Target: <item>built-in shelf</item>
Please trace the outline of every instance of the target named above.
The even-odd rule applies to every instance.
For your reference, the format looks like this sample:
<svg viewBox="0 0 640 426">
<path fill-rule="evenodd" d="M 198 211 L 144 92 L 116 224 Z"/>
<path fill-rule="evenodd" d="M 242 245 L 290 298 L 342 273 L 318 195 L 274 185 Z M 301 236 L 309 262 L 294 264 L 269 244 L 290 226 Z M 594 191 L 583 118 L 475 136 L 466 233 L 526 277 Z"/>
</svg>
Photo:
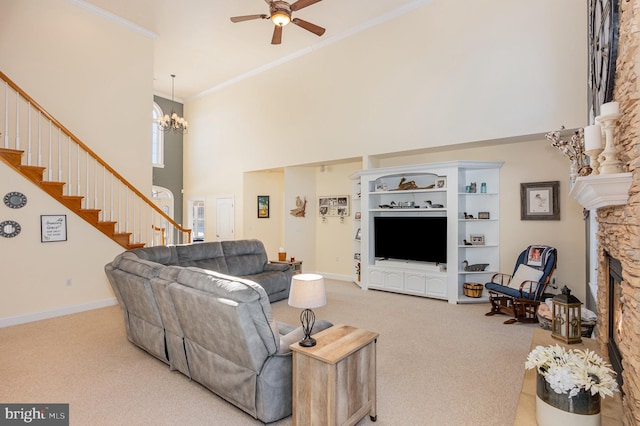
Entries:
<svg viewBox="0 0 640 426">
<path fill-rule="evenodd" d="M 585 208 L 590 210 L 610 206 L 623 205 L 627 204 L 628 197 L 633 175 L 629 172 L 627 173 L 619 173 L 578 177 L 571 190 L 569 195 L 574 198 Z"/>
</svg>

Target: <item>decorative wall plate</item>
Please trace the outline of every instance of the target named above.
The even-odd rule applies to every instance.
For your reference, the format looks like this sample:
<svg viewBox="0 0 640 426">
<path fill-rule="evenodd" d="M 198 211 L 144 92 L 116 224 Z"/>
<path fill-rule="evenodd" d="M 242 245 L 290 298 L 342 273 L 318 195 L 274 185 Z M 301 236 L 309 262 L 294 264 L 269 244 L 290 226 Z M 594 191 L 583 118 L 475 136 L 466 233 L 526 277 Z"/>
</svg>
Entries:
<svg viewBox="0 0 640 426">
<path fill-rule="evenodd" d="M 21 208 L 25 206 L 27 202 L 27 197 L 23 194 L 19 192 L 10 192 L 5 195 L 3 200 L 5 205 L 8 207 L 16 209 Z"/>
<path fill-rule="evenodd" d="M 7 220 L 0 222 L 0 236 L 7 238 L 11 238 L 17 236 L 21 231 L 21 226 L 17 222 L 10 220 Z"/>
</svg>

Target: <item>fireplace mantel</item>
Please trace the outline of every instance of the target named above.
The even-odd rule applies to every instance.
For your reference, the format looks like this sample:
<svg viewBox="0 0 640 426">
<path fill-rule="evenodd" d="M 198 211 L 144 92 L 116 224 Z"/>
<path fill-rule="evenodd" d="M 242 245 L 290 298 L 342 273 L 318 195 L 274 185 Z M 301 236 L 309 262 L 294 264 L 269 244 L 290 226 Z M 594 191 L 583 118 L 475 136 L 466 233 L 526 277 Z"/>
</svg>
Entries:
<svg viewBox="0 0 640 426">
<path fill-rule="evenodd" d="M 591 175 L 577 178 L 571 190 L 569 195 L 574 198 L 585 208 L 590 210 L 610 206 L 623 205 L 627 204 L 629 190 L 632 180 L 632 174 L 629 172 L 600 175 Z"/>
</svg>

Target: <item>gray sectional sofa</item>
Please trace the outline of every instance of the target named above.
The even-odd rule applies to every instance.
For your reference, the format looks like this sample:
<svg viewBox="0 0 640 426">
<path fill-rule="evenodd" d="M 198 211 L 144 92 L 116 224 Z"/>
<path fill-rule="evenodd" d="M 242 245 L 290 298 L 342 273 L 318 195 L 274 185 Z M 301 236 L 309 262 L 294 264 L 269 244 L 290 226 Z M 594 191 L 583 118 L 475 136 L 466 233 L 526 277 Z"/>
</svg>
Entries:
<svg viewBox="0 0 640 426">
<path fill-rule="evenodd" d="M 292 355 L 288 346 L 304 337 L 301 328 L 275 321 L 271 313 L 270 302 L 288 297 L 291 274 L 288 265 L 268 264 L 262 243 L 255 239 L 174 246 L 159 246 L 125 251 L 104 267 L 124 316 L 126 331 L 130 341 L 151 354 L 261 421 L 268 423 L 289 416 L 292 411 Z M 328 321 L 316 321 L 315 333 L 332 325 Z"/>
</svg>

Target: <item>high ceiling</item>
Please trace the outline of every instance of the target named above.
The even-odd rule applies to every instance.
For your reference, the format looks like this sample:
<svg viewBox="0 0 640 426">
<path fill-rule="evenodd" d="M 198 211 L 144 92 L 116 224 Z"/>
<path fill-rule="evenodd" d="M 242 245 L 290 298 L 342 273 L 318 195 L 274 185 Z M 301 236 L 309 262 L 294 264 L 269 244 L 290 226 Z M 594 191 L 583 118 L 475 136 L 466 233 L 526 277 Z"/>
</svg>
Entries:
<svg viewBox="0 0 640 426">
<path fill-rule="evenodd" d="M 94 6 L 119 17 L 150 33 L 155 34 L 154 73 L 154 91 L 169 98 L 171 94 L 171 74 L 175 74 L 175 100 L 184 100 L 228 83 L 247 74 L 295 56 L 312 48 L 339 41 L 344 37 L 402 14 L 432 0 L 324 0 L 293 13 L 293 16 L 326 28 L 325 34 L 320 37 L 298 26 L 290 24 L 283 28 L 282 45 L 270 45 L 274 26 L 269 19 L 260 19 L 236 23 L 230 22 L 230 17 L 237 16 L 269 13 L 268 0 L 71 0 L 75 4 Z"/>
</svg>

